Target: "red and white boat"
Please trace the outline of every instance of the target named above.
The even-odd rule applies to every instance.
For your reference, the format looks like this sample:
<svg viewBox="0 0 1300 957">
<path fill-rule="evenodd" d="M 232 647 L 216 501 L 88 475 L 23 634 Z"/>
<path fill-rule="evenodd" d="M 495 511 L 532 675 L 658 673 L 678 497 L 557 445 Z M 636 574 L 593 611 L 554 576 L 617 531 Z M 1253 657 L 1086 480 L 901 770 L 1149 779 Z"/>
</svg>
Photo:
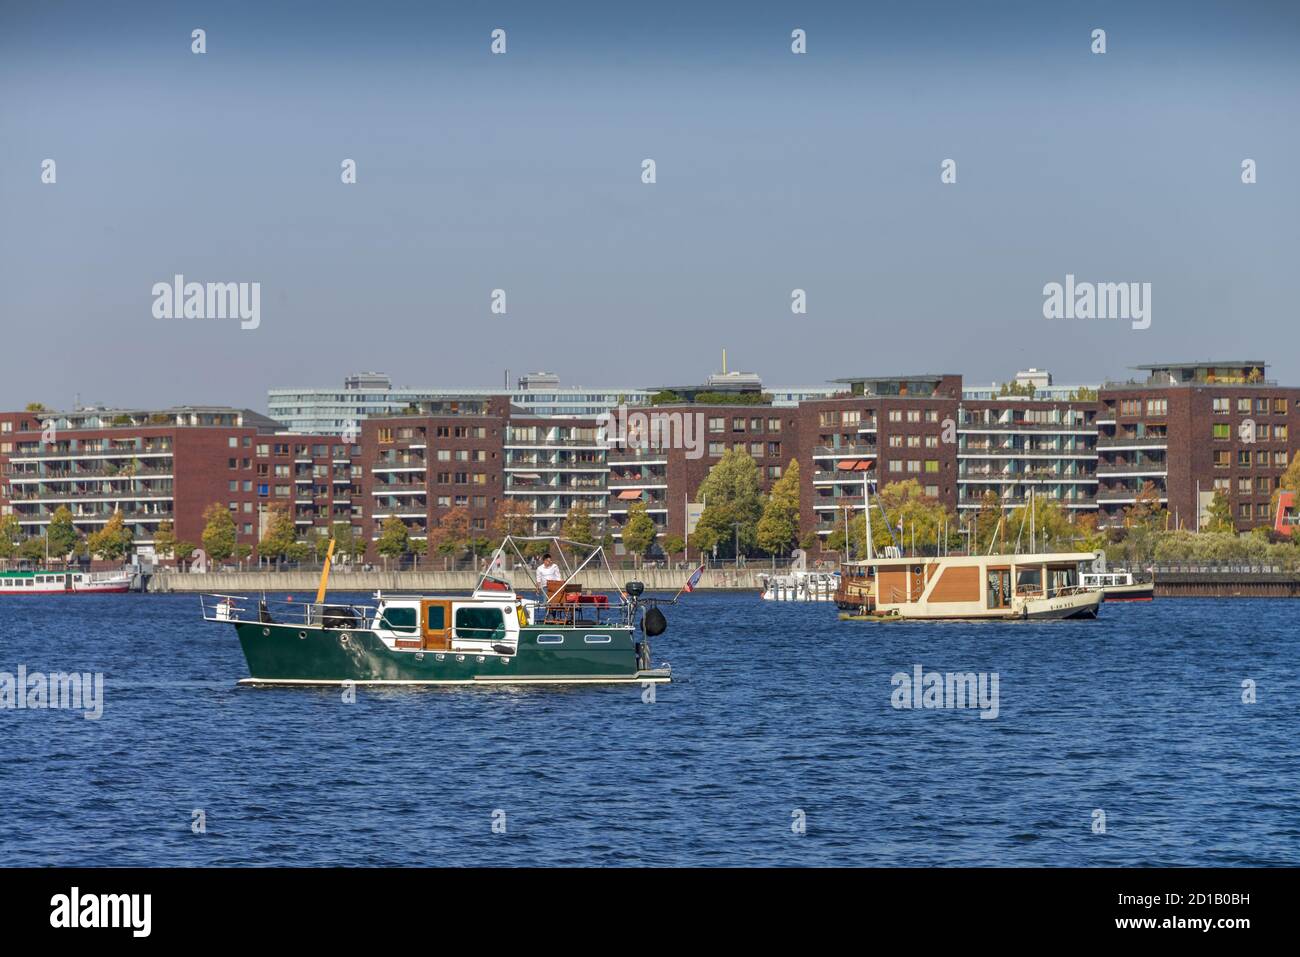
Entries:
<svg viewBox="0 0 1300 957">
<path fill-rule="evenodd" d="M 0 571 L 0 595 L 17 594 L 89 594 L 124 593 L 130 590 L 134 576 L 130 569 L 121 569 L 97 572 L 73 571 L 36 570 Z"/>
</svg>

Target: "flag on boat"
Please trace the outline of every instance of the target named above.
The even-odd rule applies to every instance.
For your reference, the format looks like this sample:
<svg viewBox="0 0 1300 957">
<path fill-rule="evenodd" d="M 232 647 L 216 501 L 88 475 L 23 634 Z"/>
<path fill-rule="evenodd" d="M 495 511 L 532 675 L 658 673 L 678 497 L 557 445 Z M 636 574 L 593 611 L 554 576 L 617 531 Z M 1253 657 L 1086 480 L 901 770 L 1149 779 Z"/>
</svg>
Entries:
<svg viewBox="0 0 1300 957">
<path fill-rule="evenodd" d="M 693 591 L 700 581 L 705 566 L 702 564 L 689 578 L 684 586 L 683 590 L 688 593 Z"/>
</svg>

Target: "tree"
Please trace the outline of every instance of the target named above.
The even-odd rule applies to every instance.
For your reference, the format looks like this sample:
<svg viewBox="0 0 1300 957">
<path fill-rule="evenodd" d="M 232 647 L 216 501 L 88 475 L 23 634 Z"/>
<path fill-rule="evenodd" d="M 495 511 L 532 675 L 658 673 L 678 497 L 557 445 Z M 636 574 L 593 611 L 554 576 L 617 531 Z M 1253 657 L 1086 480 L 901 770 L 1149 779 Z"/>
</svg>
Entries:
<svg viewBox="0 0 1300 957">
<path fill-rule="evenodd" d="M 358 538 L 349 522 L 335 522 L 329 531 L 335 543 L 335 560 L 344 557 L 354 558 L 357 554 Z M 364 543 L 362 543 L 362 551 L 364 551 Z"/>
<path fill-rule="evenodd" d="M 1278 483 L 1278 487 L 1274 491 L 1271 497 L 1270 515 L 1277 516 L 1280 493 L 1287 490 L 1293 494 L 1293 501 L 1300 505 L 1300 454 L 1292 458 Z"/>
<path fill-rule="evenodd" d="M 645 502 L 635 502 L 630 506 L 627 521 L 622 531 L 623 543 L 626 549 L 639 559 L 648 553 L 655 542 L 657 529 L 655 523 L 648 513 Z"/>
<path fill-rule="evenodd" d="M 470 536 L 470 516 L 467 508 L 461 506 L 452 509 L 444 515 L 431 531 L 431 544 L 439 554 L 451 557 L 457 557 L 468 548 Z"/>
<path fill-rule="evenodd" d="M 763 505 L 757 465 L 743 449 L 731 448 L 715 463 L 697 491 L 697 497 L 702 497 L 706 505 L 697 525 L 692 544 L 709 550 L 716 545 L 733 550 L 738 540 L 741 553 L 756 543 L 756 527 L 762 513 Z"/>
<path fill-rule="evenodd" d="M 682 553 L 685 547 L 685 539 L 681 536 L 674 534 L 663 537 L 662 548 L 669 557 Z"/>
<path fill-rule="evenodd" d="M 73 524 L 72 515 L 67 506 L 60 506 L 55 512 L 48 527 L 47 536 L 50 556 L 64 557 L 73 552 L 78 542 L 78 534 Z"/>
<path fill-rule="evenodd" d="M 506 497 L 497 511 L 493 523 L 493 529 L 499 536 L 528 534 L 531 530 L 533 525 L 533 510 L 532 506 L 518 497 Z"/>
<path fill-rule="evenodd" d="M 799 466 L 797 460 L 791 460 L 787 470 L 773 486 L 756 529 L 756 538 L 759 546 L 773 555 L 782 555 L 795 544 L 799 529 Z"/>
<path fill-rule="evenodd" d="M 176 539 L 172 521 L 164 519 L 159 525 L 154 534 L 154 548 L 155 556 L 159 559 L 173 557 L 176 545 Z"/>
<path fill-rule="evenodd" d="M 560 537 L 570 541 L 588 545 L 596 544 L 597 539 L 594 533 L 589 511 L 586 506 L 580 503 L 575 503 L 569 509 L 564 520 Z"/>
<path fill-rule="evenodd" d="M 384 521 L 376 547 L 377 552 L 386 558 L 399 558 L 407 553 L 409 549 L 409 532 L 403 521 L 395 515 L 389 515 Z"/>
<path fill-rule="evenodd" d="M 18 556 L 29 561 L 37 562 L 45 558 L 46 550 L 46 540 L 44 535 L 25 539 L 18 547 Z"/>
<path fill-rule="evenodd" d="M 1063 506 L 1056 500 L 1045 498 L 1036 498 L 1035 502 L 1017 507 L 1009 514 L 1004 532 L 1016 545 L 1016 551 L 1026 551 L 1041 549 L 1063 551 L 1074 550 L 1079 533 Z M 1029 540 L 1032 524 L 1034 541 Z"/>
<path fill-rule="evenodd" d="M 104 527 L 88 536 L 86 544 L 90 552 L 110 561 L 117 561 L 123 558 L 130 550 L 133 539 L 133 531 L 125 526 L 120 510 L 114 512 Z"/>
<path fill-rule="evenodd" d="M 191 561 L 193 552 L 196 551 L 199 546 L 194 543 L 186 541 L 176 541 L 174 548 L 178 565 L 187 564 Z"/>
<path fill-rule="evenodd" d="M 1146 481 L 1135 497 L 1135 502 L 1125 510 L 1125 525 L 1131 528 L 1138 527 L 1153 531 L 1164 529 L 1166 522 L 1166 514 L 1160 503 L 1159 491 L 1152 481 Z"/>
<path fill-rule="evenodd" d="M 1207 508 L 1207 518 L 1203 528 L 1203 532 L 1214 533 L 1233 533 L 1235 529 L 1230 504 L 1222 489 L 1216 489 Z"/>
<path fill-rule="evenodd" d="M 266 530 L 259 543 L 259 556 L 266 558 L 272 558 L 278 561 L 300 559 L 306 550 L 305 546 L 298 548 L 297 531 L 292 517 L 287 507 L 277 504 L 269 509 L 268 520 Z M 233 521 L 231 546 L 233 550 Z M 209 556 L 215 558 L 210 549 Z M 229 551 L 225 557 L 229 557 Z"/>
<path fill-rule="evenodd" d="M 42 413 L 48 411 L 47 407 L 40 402 L 31 402 L 26 405 L 25 410 L 30 413 Z"/>
<path fill-rule="evenodd" d="M 216 562 L 221 562 L 231 557 L 237 537 L 235 524 L 227 506 L 220 503 L 213 503 L 204 510 L 205 526 L 201 535 L 202 547 L 208 558 Z M 178 556 L 188 558 L 189 552 L 181 552 L 178 545 Z"/>
<path fill-rule="evenodd" d="M 0 558 L 6 559 L 14 557 L 17 553 L 22 535 L 21 525 L 16 515 L 10 515 L 0 517 Z"/>
</svg>

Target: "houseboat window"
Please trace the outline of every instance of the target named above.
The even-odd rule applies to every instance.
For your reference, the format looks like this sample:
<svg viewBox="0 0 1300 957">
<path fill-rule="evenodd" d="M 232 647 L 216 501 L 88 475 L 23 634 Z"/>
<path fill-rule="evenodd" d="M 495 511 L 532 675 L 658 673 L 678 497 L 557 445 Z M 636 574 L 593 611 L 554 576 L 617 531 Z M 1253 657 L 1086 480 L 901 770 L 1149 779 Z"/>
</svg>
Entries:
<svg viewBox="0 0 1300 957">
<path fill-rule="evenodd" d="M 417 613 L 415 608 L 386 608 L 383 617 L 383 621 L 391 630 L 413 632 L 417 627 Z"/>
<path fill-rule="evenodd" d="M 442 605 L 431 605 L 428 607 L 427 620 L 427 630 L 432 631 L 438 631 L 446 629 L 446 608 Z"/>
<path fill-rule="evenodd" d="M 459 639 L 498 640 L 505 637 L 504 618 L 500 608 L 468 607 L 457 608 L 455 615 L 455 637 Z"/>
<path fill-rule="evenodd" d="M 599 635 L 587 635 L 584 639 L 587 644 L 596 644 L 611 643 L 611 637 L 606 634 L 601 634 Z"/>
<path fill-rule="evenodd" d="M 564 641 L 564 636 L 556 634 L 542 634 L 537 637 L 537 644 L 562 644 Z"/>
<path fill-rule="evenodd" d="M 1017 593 L 1022 594 L 1040 591 L 1041 583 L 1039 569 L 1019 571 L 1017 577 Z"/>
</svg>

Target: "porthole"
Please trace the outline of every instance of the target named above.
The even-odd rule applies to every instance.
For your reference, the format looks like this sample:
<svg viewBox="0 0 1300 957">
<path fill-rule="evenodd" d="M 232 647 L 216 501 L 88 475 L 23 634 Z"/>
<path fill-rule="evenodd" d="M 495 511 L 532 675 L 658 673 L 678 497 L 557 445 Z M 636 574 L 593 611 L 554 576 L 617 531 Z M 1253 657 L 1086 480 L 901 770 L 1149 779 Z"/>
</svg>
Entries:
<svg viewBox="0 0 1300 957">
<path fill-rule="evenodd" d="M 307 636 L 305 631 L 301 631 L 297 634 L 300 640 L 304 640 Z"/>
<path fill-rule="evenodd" d="M 271 633 L 269 628 L 263 628 L 262 631 L 263 636 L 270 636 L 270 632 Z"/>
</svg>

